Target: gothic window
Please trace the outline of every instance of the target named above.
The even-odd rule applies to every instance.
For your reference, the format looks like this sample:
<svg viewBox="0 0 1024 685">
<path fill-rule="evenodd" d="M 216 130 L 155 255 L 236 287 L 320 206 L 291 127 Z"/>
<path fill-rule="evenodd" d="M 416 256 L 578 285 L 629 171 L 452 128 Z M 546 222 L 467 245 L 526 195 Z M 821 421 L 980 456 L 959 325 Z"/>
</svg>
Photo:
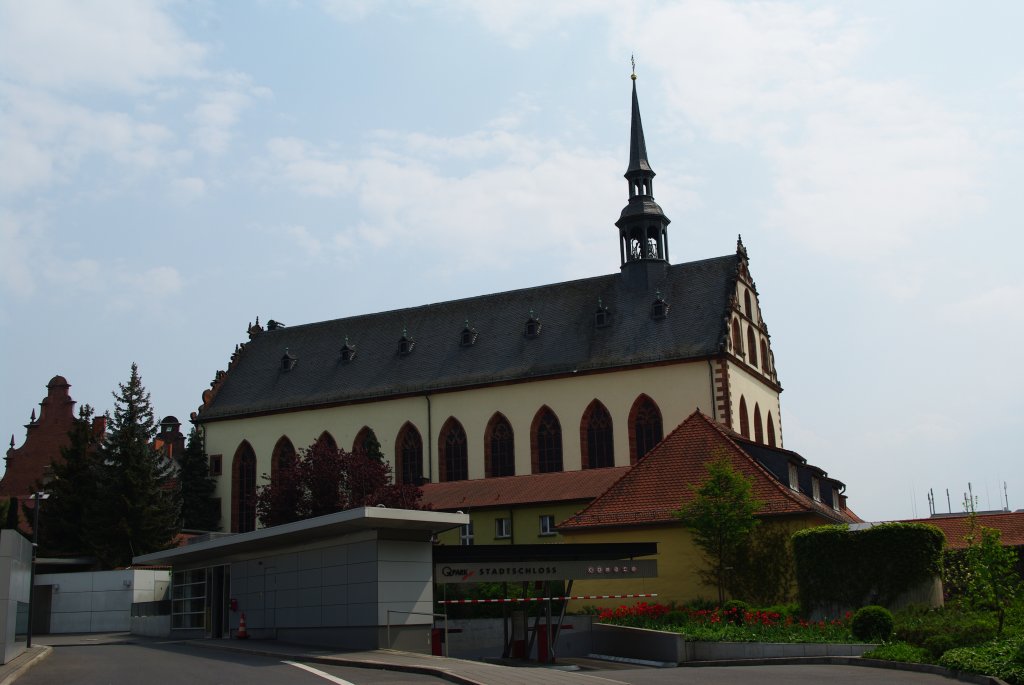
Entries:
<svg viewBox="0 0 1024 685">
<path fill-rule="evenodd" d="M 334 451 L 338 450 L 336 441 L 328 431 L 325 431 L 317 438 L 316 445 L 325 447 L 330 450 Z"/>
<path fill-rule="evenodd" d="M 748 360 L 751 365 L 756 367 L 758 365 L 757 354 L 756 336 L 753 327 L 748 325 L 747 330 L 747 334 Z"/>
<path fill-rule="evenodd" d="M 376 458 L 381 458 L 380 444 L 373 430 L 367 426 L 364 426 L 357 435 L 353 443 L 352 452 L 363 453 Z"/>
<path fill-rule="evenodd" d="M 660 292 L 656 293 L 656 298 L 652 304 L 651 309 L 651 317 L 656 320 L 664 319 L 667 315 L 668 309 L 669 308 L 667 303 L 664 299 Z"/>
<path fill-rule="evenodd" d="M 396 443 L 396 461 L 395 476 L 397 481 L 402 484 L 418 485 L 423 476 L 423 443 L 419 432 L 412 424 L 407 422 L 400 430 Z"/>
<path fill-rule="evenodd" d="M 535 316 L 533 311 L 531 309 L 529 318 L 525 325 L 524 333 L 526 337 L 531 338 L 537 337 L 541 330 L 541 322 Z"/>
<path fill-rule="evenodd" d="M 514 443 L 514 437 L 512 428 L 506 417 L 500 413 L 496 413 L 489 422 L 485 434 L 485 469 L 486 477 L 498 477 L 515 475 Z"/>
<path fill-rule="evenodd" d="M 744 309 L 745 313 L 749 318 L 753 319 L 753 312 L 752 308 L 750 292 L 748 290 L 744 290 Z"/>
<path fill-rule="evenodd" d="M 256 456 L 248 441 L 243 441 L 237 449 L 232 462 L 232 532 L 240 533 L 252 531 L 256 526 Z"/>
<path fill-rule="evenodd" d="M 758 403 L 755 403 L 754 418 L 754 440 L 759 443 L 764 444 L 764 436 L 762 424 L 762 418 Z"/>
<path fill-rule="evenodd" d="M 440 465 L 440 482 L 468 480 L 468 449 L 466 433 L 464 429 L 457 419 L 451 417 L 444 425 L 440 433 L 439 442 L 441 458 Z"/>
<path fill-rule="evenodd" d="M 292 442 L 286 436 L 282 436 L 276 443 L 272 454 L 271 463 L 271 482 L 274 482 L 279 471 L 292 468 L 295 464 L 296 458 L 296 452 Z"/>
<path fill-rule="evenodd" d="M 533 473 L 540 473 L 559 472 L 563 470 L 562 434 L 559 420 L 552 410 L 546 406 L 541 408 L 535 416 L 531 429 L 531 465 Z"/>
<path fill-rule="evenodd" d="M 770 411 L 767 416 L 767 435 L 768 445 L 772 447 L 776 447 L 776 436 L 774 422 Z"/>
<path fill-rule="evenodd" d="M 741 395 L 739 407 L 740 433 L 743 437 L 750 439 L 750 430 L 747 406 L 743 396 Z"/>
<path fill-rule="evenodd" d="M 474 345 L 478 337 L 478 333 L 474 328 L 470 326 L 468 319 L 467 319 L 460 336 L 460 346 L 465 347 L 469 347 Z"/>
<path fill-rule="evenodd" d="M 732 323 L 732 338 L 733 352 L 736 356 L 741 357 L 743 356 L 742 341 L 740 327 L 738 319 L 734 319 Z"/>
<path fill-rule="evenodd" d="M 663 437 L 663 428 L 661 412 L 656 404 L 647 395 L 640 395 L 631 408 L 629 420 L 630 442 L 630 464 L 635 463 L 645 456 Z"/>
<path fill-rule="evenodd" d="M 398 350 L 398 354 L 401 356 L 405 356 L 411 353 L 415 346 L 415 340 L 407 334 L 407 331 L 403 329 L 403 334 L 399 341 Z"/>
<path fill-rule="evenodd" d="M 595 399 L 586 410 L 581 421 L 581 435 L 583 468 L 601 468 L 614 466 L 614 456 L 612 422 L 609 412 L 601 402 Z"/>
<path fill-rule="evenodd" d="M 770 373 L 770 367 L 768 350 L 767 341 L 762 337 L 760 342 L 761 362 L 761 366 L 765 373 Z"/>
</svg>

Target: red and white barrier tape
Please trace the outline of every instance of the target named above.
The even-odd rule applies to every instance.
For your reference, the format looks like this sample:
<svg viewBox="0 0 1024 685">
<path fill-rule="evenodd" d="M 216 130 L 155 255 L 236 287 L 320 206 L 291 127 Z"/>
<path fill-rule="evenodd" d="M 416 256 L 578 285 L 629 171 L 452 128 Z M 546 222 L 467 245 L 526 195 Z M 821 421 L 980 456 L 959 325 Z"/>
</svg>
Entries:
<svg viewBox="0 0 1024 685">
<path fill-rule="evenodd" d="M 519 603 L 545 601 L 585 600 L 600 599 L 645 598 L 652 598 L 657 597 L 657 593 L 639 593 L 634 594 L 594 595 L 561 596 L 553 597 L 504 598 L 484 599 L 470 599 L 440 600 L 438 604 L 476 604 L 499 603 Z"/>
</svg>

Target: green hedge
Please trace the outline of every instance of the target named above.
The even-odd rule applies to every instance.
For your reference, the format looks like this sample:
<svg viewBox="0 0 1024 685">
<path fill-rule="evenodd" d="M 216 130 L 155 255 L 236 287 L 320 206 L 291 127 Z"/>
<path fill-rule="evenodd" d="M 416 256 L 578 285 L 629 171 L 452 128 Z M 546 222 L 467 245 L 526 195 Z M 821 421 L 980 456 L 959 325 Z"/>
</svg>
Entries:
<svg viewBox="0 0 1024 685">
<path fill-rule="evenodd" d="M 801 602 L 807 611 L 816 606 L 832 604 L 847 607 L 859 607 L 868 602 L 889 605 L 903 592 L 941 573 L 944 535 L 938 528 L 924 524 L 888 523 L 853 532 L 846 526 L 824 526 L 801 530 L 794 534 L 793 541 L 797 579 Z"/>
</svg>

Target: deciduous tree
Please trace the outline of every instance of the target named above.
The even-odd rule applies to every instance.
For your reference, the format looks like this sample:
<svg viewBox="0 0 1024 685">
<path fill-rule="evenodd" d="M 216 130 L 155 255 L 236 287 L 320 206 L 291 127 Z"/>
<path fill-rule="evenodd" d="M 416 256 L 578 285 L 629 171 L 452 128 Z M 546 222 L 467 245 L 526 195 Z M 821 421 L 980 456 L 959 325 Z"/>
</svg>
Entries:
<svg viewBox="0 0 1024 685">
<path fill-rule="evenodd" d="M 420 509 L 421 490 L 417 486 L 394 484 L 389 463 L 362 452 L 350 453 L 319 441 L 300 451 L 295 460 L 289 464 L 279 464 L 272 481 L 259 488 L 257 495 L 257 513 L 263 526 L 271 526 L 359 507 L 381 505 L 394 508 Z M 263 479 L 270 481 L 270 477 L 264 474 Z"/>
<path fill-rule="evenodd" d="M 692 532 L 696 543 L 703 551 L 710 568 L 701 572 L 702 581 L 717 588 L 719 602 L 723 603 L 737 557 L 745 551 L 752 533 L 758 524 L 755 514 L 760 504 L 752 495 L 752 482 L 734 469 L 726 458 L 720 457 L 707 463 L 707 478 L 694 489 L 694 497 L 675 514 Z"/>
</svg>

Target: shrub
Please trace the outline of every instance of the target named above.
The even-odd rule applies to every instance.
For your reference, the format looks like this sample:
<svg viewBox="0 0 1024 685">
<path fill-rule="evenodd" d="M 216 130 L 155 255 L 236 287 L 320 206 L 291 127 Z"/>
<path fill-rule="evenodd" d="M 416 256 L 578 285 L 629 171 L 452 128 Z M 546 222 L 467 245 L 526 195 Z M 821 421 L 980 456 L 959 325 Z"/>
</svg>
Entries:
<svg viewBox="0 0 1024 685">
<path fill-rule="evenodd" d="M 911 663 L 929 663 L 927 650 L 902 642 L 897 642 L 882 645 L 862 655 L 865 658 L 889 661 Z"/>
<path fill-rule="evenodd" d="M 894 628 L 893 614 L 883 607 L 875 605 L 870 605 L 861 608 L 854 614 L 851 625 L 851 631 L 856 638 L 866 642 L 886 640 L 891 636 Z"/>
<path fill-rule="evenodd" d="M 683 625 L 689 618 L 688 614 L 684 611 L 674 610 L 665 614 L 663 618 L 666 625 L 675 626 Z"/>
<path fill-rule="evenodd" d="M 940 665 L 952 670 L 983 674 L 1000 678 L 1011 684 L 1020 685 L 1024 684 L 1024 638 L 1018 637 L 1013 639 L 995 640 L 981 646 L 952 649 L 946 652 L 939 660 Z"/>
<path fill-rule="evenodd" d="M 931 636 L 924 641 L 923 646 L 933 661 L 937 661 L 943 654 L 951 649 L 957 648 L 963 646 L 953 636 L 946 634 L 937 634 Z"/>
<path fill-rule="evenodd" d="M 950 648 L 976 645 L 993 639 L 996 635 L 996 623 L 993 617 L 983 613 L 965 612 L 948 609 L 939 609 L 930 611 L 915 611 L 901 612 L 896 616 L 895 639 L 916 645 L 928 647 L 937 658 L 943 652 L 934 652 L 939 647 L 948 644 L 943 651 Z"/>
<path fill-rule="evenodd" d="M 751 611 L 750 605 L 745 602 L 738 600 L 729 600 L 722 606 L 722 613 L 725 619 L 730 623 L 736 625 L 743 625 L 747 614 Z"/>
</svg>

